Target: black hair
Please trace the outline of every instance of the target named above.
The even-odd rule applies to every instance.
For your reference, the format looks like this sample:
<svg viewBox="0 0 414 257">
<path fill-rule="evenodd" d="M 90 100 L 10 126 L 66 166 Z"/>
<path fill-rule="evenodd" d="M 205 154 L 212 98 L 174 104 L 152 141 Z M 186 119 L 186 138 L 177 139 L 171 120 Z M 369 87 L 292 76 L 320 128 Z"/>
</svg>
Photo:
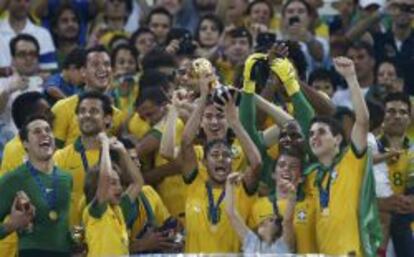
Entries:
<svg viewBox="0 0 414 257">
<path fill-rule="evenodd" d="M 348 54 L 348 52 L 350 49 L 361 50 L 365 50 L 369 56 L 375 59 L 375 53 L 374 49 L 371 44 L 368 43 L 364 41 L 358 41 L 351 43 L 346 49 L 345 53 Z"/>
<path fill-rule="evenodd" d="M 170 89 L 171 85 L 171 81 L 169 77 L 165 74 L 157 70 L 150 69 L 152 70 L 145 70 L 140 77 L 139 81 L 138 85 L 139 84 L 140 88 L 150 88 L 159 87 L 163 89 L 164 91 L 168 91 Z"/>
<path fill-rule="evenodd" d="M 137 58 L 138 54 L 137 50 L 132 45 L 126 44 L 120 44 L 113 49 L 111 53 L 111 60 L 112 66 L 115 66 L 116 62 L 116 58 L 118 54 L 121 50 L 125 50 L 130 52 L 133 57 L 134 60 L 136 65 L 136 72 L 138 69 L 138 62 Z"/>
<path fill-rule="evenodd" d="M 204 153 L 204 158 L 207 158 L 208 153 L 210 152 L 215 145 L 220 144 L 225 145 L 231 152 L 231 145 L 228 140 L 224 138 L 225 139 L 215 139 L 205 143 L 203 147 Z"/>
<path fill-rule="evenodd" d="M 86 59 L 85 50 L 82 48 L 75 48 L 67 55 L 66 56 L 62 64 L 62 69 L 67 69 L 73 66 L 77 69 L 84 67 Z"/>
<path fill-rule="evenodd" d="M 159 14 L 164 15 L 168 17 L 170 21 L 170 28 L 173 24 L 173 17 L 172 15 L 166 8 L 162 7 L 157 7 L 153 9 L 149 12 L 149 13 L 147 17 L 146 24 L 148 27 L 150 23 L 153 15 Z"/>
<path fill-rule="evenodd" d="M 369 117 L 370 117 L 369 121 L 370 127 L 370 131 L 372 131 L 378 128 L 382 125 L 384 118 L 385 113 L 384 112 L 384 108 L 379 102 L 370 100 L 371 99 L 367 99 L 366 102 L 369 113 Z M 411 110 L 411 108 L 409 104 L 408 106 L 410 107 L 409 109 L 409 113 Z"/>
<path fill-rule="evenodd" d="M 106 95 L 96 91 L 86 91 L 79 96 L 79 99 L 76 108 L 76 113 L 78 113 L 79 109 L 80 106 L 83 101 L 87 99 L 94 99 L 99 100 L 101 101 L 104 114 L 105 115 L 113 115 L 113 111 L 112 106 L 111 99 Z"/>
<path fill-rule="evenodd" d="M 284 42 L 286 46 L 289 50 L 288 59 L 291 60 L 297 71 L 298 75 L 301 80 L 306 80 L 306 74 L 308 66 L 305 55 L 302 50 L 300 45 L 298 42 L 294 41 L 286 40 L 288 41 L 284 41 Z M 293 0 L 296 1 L 300 1 L 298 0 Z"/>
<path fill-rule="evenodd" d="M 169 100 L 167 95 L 162 87 L 144 87 L 146 88 L 141 88 L 140 93 L 135 102 L 135 107 L 139 107 L 140 106 L 146 101 L 150 101 L 156 104 L 157 105 L 161 105 L 166 104 Z"/>
<path fill-rule="evenodd" d="M 135 43 L 138 37 L 143 34 L 149 34 L 153 35 L 154 39 L 156 38 L 155 34 L 147 27 L 141 27 L 138 29 L 131 35 L 130 40 L 130 44 L 135 47 Z M 138 53 L 138 49 L 136 49 L 137 51 Z M 139 54 L 141 54 L 140 52 Z"/>
<path fill-rule="evenodd" d="M 199 36 L 200 36 L 200 30 L 202 22 L 206 20 L 212 21 L 221 35 L 224 29 L 224 25 L 220 18 L 216 15 L 210 13 L 205 15 L 200 19 L 195 32 L 195 40 L 201 44 Z"/>
<path fill-rule="evenodd" d="M 89 55 L 93 53 L 106 53 L 110 58 L 110 55 L 106 48 L 102 45 L 99 45 L 86 49 L 85 54 L 85 66 L 86 66 Z"/>
<path fill-rule="evenodd" d="M 249 45 L 252 46 L 253 44 L 253 38 L 250 32 L 247 28 L 243 27 L 238 27 L 233 29 L 229 32 L 229 36 L 232 38 L 241 38 L 246 37 L 248 40 Z"/>
<path fill-rule="evenodd" d="M 332 75 L 329 70 L 323 68 L 319 68 L 315 70 L 309 75 L 308 83 L 311 87 L 314 81 L 327 81 L 331 83 L 334 88 L 334 84 Z"/>
<path fill-rule="evenodd" d="M 142 61 L 142 66 L 144 71 L 150 69 L 158 69 L 162 67 L 170 67 L 177 68 L 178 65 L 176 60 L 174 56 L 162 50 L 158 49 L 154 49 L 145 55 Z"/>
<path fill-rule="evenodd" d="M 314 11 L 313 12 L 313 8 L 307 1 L 303 0 L 288 0 L 282 7 L 282 16 L 284 16 L 286 9 L 291 3 L 296 2 L 302 3 L 304 5 L 309 16 L 311 16 Z"/>
<path fill-rule="evenodd" d="M 20 129 L 19 130 L 19 136 L 21 141 L 27 141 L 28 139 L 28 132 L 29 134 L 28 128 L 27 128 L 30 123 L 36 120 L 43 120 L 47 122 L 51 127 L 52 125 L 50 120 L 46 115 L 40 114 L 33 114 L 35 115 L 28 116 L 23 123 Z"/>
<path fill-rule="evenodd" d="M 35 46 L 37 54 L 39 55 L 40 51 L 40 47 L 39 43 L 35 37 L 29 34 L 26 34 L 22 33 L 24 34 L 19 34 L 13 38 L 12 39 L 9 44 L 10 49 L 12 57 L 15 57 L 16 53 L 16 47 L 19 41 L 27 41 L 33 43 Z"/>
<path fill-rule="evenodd" d="M 57 36 L 54 30 L 57 28 L 59 20 L 62 14 L 67 11 L 71 11 L 74 15 L 76 19 L 79 26 L 79 29 L 80 30 L 80 25 L 81 19 L 77 11 L 73 5 L 69 3 L 64 3 L 59 6 L 52 18 L 50 27 L 52 28 L 51 31 L 56 43 L 56 36 Z M 78 33 L 79 35 L 80 31 Z"/>
<path fill-rule="evenodd" d="M 246 13 L 246 14 L 250 15 L 253 7 L 258 4 L 264 3 L 263 4 L 267 5 L 268 8 L 270 12 L 270 17 L 271 19 L 274 15 L 274 12 L 272 4 L 267 0 L 255 0 L 251 2 L 250 3 L 247 8 Z"/>
<path fill-rule="evenodd" d="M 398 67 L 396 62 L 392 59 L 386 59 L 376 63 L 375 68 L 375 80 L 377 80 L 378 75 L 379 71 L 379 67 L 380 68 L 382 64 L 387 63 L 391 64 L 394 68 L 396 72 L 397 77 L 401 78 L 402 77 L 402 73 L 400 69 Z M 377 81 L 376 82 L 377 84 Z"/>
<path fill-rule="evenodd" d="M 342 140 L 340 145 L 340 149 L 342 149 L 345 147 L 346 143 L 346 139 L 344 131 L 342 126 L 341 123 L 332 117 L 328 116 L 315 116 L 311 121 L 309 128 L 311 128 L 314 123 L 321 123 L 325 124 L 329 127 L 331 132 L 333 136 L 341 135 L 342 136 Z"/>
<path fill-rule="evenodd" d="M 19 95 L 12 103 L 11 110 L 13 121 L 17 129 L 21 129 L 25 121 L 29 116 L 33 116 L 37 111 L 37 106 L 40 100 L 44 100 L 47 101 L 47 97 L 39 92 L 35 91 L 26 92 Z"/>
<path fill-rule="evenodd" d="M 130 139 L 126 137 L 121 137 L 117 139 L 124 145 L 126 149 L 135 149 L 135 145 L 133 141 Z"/>
<path fill-rule="evenodd" d="M 411 114 L 411 110 L 412 106 L 409 96 L 409 95 L 402 92 L 394 92 L 396 93 L 391 93 L 386 96 L 384 100 L 384 105 L 385 107 L 387 103 L 395 101 L 400 101 L 406 104 L 408 107 L 409 114 Z"/>
<path fill-rule="evenodd" d="M 306 159 L 306 155 L 305 151 L 307 151 L 303 148 L 294 146 L 292 146 L 288 148 L 281 148 L 279 155 L 279 159 L 280 157 L 280 156 L 284 155 L 296 158 L 300 160 L 301 164 L 301 171 L 303 171 L 304 166 Z"/>
</svg>

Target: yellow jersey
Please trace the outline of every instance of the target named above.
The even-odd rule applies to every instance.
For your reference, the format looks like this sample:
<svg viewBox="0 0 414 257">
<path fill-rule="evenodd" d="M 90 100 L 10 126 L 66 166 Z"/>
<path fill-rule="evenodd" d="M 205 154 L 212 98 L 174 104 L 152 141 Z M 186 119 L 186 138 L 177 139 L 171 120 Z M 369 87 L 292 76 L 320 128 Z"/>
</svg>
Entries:
<svg viewBox="0 0 414 257">
<path fill-rule="evenodd" d="M 5 172 L 14 170 L 22 164 L 23 164 L 26 158 L 26 152 L 24 148 L 23 144 L 19 137 L 20 136 L 16 136 L 12 139 L 6 144 L 4 149 L 0 172 L 0 176 L 4 174 Z"/>
<path fill-rule="evenodd" d="M 137 201 L 137 212 L 135 217 L 131 217 L 135 219 L 132 225 L 131 231 L 130 235 L 131 239 L 136 238 L 144 228 L 146 223 L 151 223 L 157 226 L 162 226 L 167 219 L 171 216 L 161 199 L 157 192 L 150 186 L 145 186 L 142 188 L 142 192 L 145 197 L 146 198 L 142 199 L 141 195 Z"/>
<path fill-rule="evenodd" d="M 388 173 L 389 180 L 391 183 L 391 188 L 395 194 L 401 194 L 405 193 L 408 176 L 408 174 L 414 172 L 414 145 L 410 143 L 410 139 L 406 138 L 404 140 L 403 150 L 399 157 L 397 161 L 389 160 L 387 161 Z M 384 151 L 387 146 L 387 142 L 385 137 L 380 137 L 378 140 L 380 153 Z"/>
<path fill-rule="evenodd" d="M 183 216 L 185 208 L 186 191 L 187 185 L 183 181 L 181 175 L 175 175 L 165 178 L 156 188 L 156 189 L 172 216 L 179 218 Z M 184 129 L 184 124 L 182 120 L 178 119 L 176 125 L 176 131 L 175 140 L 176 146 L 179 146 L 181 143 L 182 134 Z M 163 158 L 157 152 L 155 159 L 155 166 L 158 167 L 167 163 L 169 161 Z M 165 126 L 160 127 L 162 128 L 157 129 L 153 129 L 158 136 L 162 135 L 163 131 L 165 130 Z"/>
<path fill-rule="evenodd" d="M 136 113 L 135 112 L 128 123 L 128 132 L 134 136 L 138 139 L 140 139 L 145 136 L 145 134 L 149 132 L 151 129 L 151 127 L 148 122 L 145 121 Z"/>
<path fill-rule="evenodd" d="M 125 221 L 126 217 L 128 217 L 130 209 L 128 211 L 128 204 L 131 204 L 128 196 L 124 195 L 120 205 L 116 205 L 104 204 L 100 205 L 95 202 L 90 203 L 83 212 L 83 222 L 85 229 L 85 241 L 88 246 L 88 257 L 119 256 L 127 256 L 129 253 L 129 244 L 128 233 Z"/>
<path fill-rule="evenodd" d="M 325 168 L 315 168 L 307 177 L 307 182 L 315 196 L 313 200 L 315 204 L 316 226 L 316 239 L 318 248 L 318 252 L 331 255 L 342 255 L 354 251 L 357 256 L 362 256 L 361 240 L 359 234 L 359 219 L 358 215 L 359 207 L 360 195 L 367 157 L 366 153 L 359 155 L 355 152 L 354 147 L 350 145 L 337 159 L 332 169 L 326 169 L 328 175 L 318 179 L 318 170 L 320 171 Z M 320 189 L 317 185 L 319 180 L 321 181 L 321 187 L 325 190 L 330 187 L 327 184 L 331 184 L 328 195 L 328 203 L 326 208 L 321 206 Z"/>
<path fill-rule="evenodd" d="M 72 175 L 73 181 L 73 187 L 71 197 L 71 204 L 69 220 L 71 225 L 76 225 L 80 224 L 81 217 L 82 213 L 82 200 L 84 196 L 84 191 L 83 189 L 86 175 L 86 171 L 82 160 L 81 153 L 82 148 L 80 138 L 73 144 L 69 145 L 64 148 L 57 151 L 54 155 L 54 159 L 56 166 L 66 171 Z M 99 163 L 100 155 L 100 149 L 89 149 L 85 151 L 87 161 L 87 164 L 90 168 Z"/>
<path fill-rule="evenodd" d="M 220 203 L 218 209 L 218 215 L 219 219 L 217 224 L 213 224 L 210 220 L 209 216 L 209 199 L 206 185 L 207 181 L 201 177 L 197 170 L 185 180 L 189 184 L 185 211 L 186 215 L 185 220 L 186 226 L 186 238 L 185 253 L 236 253 L 241 251 L 241 242 L 236 232 L 233 228 L 225 211 L 224 202 Z M 240 185 L 235 188 L 235 197 L 236 207 L 241 217 L 246 223 L 250 214 L 251 208 L 257 195 L 249 195 L 245 190 L 243 185 Z M 212 192 L 214 204 L 217 206 L 218 202 L 221 197 L 224 187 L 213 188 Z"/>
<path fill-rule="evenodd" d="M 53 128 L 53 132 L 56 139 L 63 146 L 67 146 L 73 143 L 80 135 L 79 125 L 76 113 L 76 107 L 78 103 L 79 99 L 79 95 L 73 95 L 73 96 L 63 99 L 59 101 L 52 107 L 52 111 L 55 116 L 54 121 Z M 122 124 L 124 116 L 120 110 L 114 107 L 113 108 L 113 113 L 112 124 L 108 134 L 116 135 L 120 128 Z"/>
</svg>

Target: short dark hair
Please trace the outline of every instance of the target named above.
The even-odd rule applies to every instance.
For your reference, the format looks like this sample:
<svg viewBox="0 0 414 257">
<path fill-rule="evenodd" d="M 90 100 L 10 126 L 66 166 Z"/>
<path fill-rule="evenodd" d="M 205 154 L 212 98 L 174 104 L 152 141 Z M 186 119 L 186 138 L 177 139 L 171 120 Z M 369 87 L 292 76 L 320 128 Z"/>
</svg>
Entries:
<svg viewBox="0 0 414 257">
<path fill-rule="evenodd" d="M 284 16 L 286 9 L 291 3 L 296 2 L 302 3 L 305 7 L 307 11 L 307 14 L 310 15 L 313 13 L 313 8 L 307 1 L 303 0 L 288 0 L 282 7 L 282 16 Z"/>
<path fill-rule="evenodd" d="M 301 162 L 301 171 L 303 170 L 305 161 L 306 161 L 306 156 L 305 149 L 300 147 L 294 146 L 292 146 L 288 148 L 281 148 L 279 156 L 285 155 L 299 159 Z"/>
<path fill-rule="evenodd" d="M 16 48 L 19 41 L 27 41 L 33 43 L 35 46 L 37 54 L 39 55 L 40 51 L 40 47 L 39 43 L 35 37 L 29 34 L 26 34 L 22 33 L 24 34 L 19 34 L 13 38 L 12 39 L 9 44 L 10 49 L 12 57 L 15 57 L 16 53 Z"/>
<path fill-rule="evenodd" d="M 148 34 L 146 33 L 153 35 L 155 39 L 155 34 L 147 27 L 141 27 L 138 29 L 131 35 L 130 40 L 130 44 L 135 47 L 135 42 L 139 36 L 143 34 Z M 137 49 L 136 49 L 137 51 L 139 50 Z"/>
<path fill-rule="evenodd" d="M 28 117 L 27 118 L 23 123 L 20 129 L 19 130 L 19 136 L 21 141 L 27 141 L 28 139 L 28 132 L 29 134 L 28 128 L 27 128 L 30 123 L 36 120 L 42 120 L 46 121 L 52 128 L 52 125 L 50 119 L 46 116 L 41 114 L 35 114 Z"/>
<path fill-rule="evenodd" d="M 78 114 L 79 108 L 79 107 L 84 100 L 89 99 L 96 99 L 101 101 L 104 114 L 105 115 L 113 115 L 113 110 L 111 102 L 111 100 L 108 96 L 97 91 L 86 91 L 79 96 L 79 99 L 76 108 L 76 114 Z"/>
<path fill-rule="evenodd" d="M 85 66 L 86 66 L 89 55 L 93 53 L 106 53 L 110 58 L 110 55 L 106 48 L 102 45 L 99 45 L 86 49 L 85 54 Z"/>
<path fill-rule="evenodd" d="M 258 4 L 262 3 L 266 5 L 269 9 L 270 13 L 270 17 L 271 19 L 274 15 L 274 12 L 272 4 L 267 0 L 255 0 L 251 2 L 250 3 L 247 8 L 246 13 L 246 14 L 250 15 L 251 12 L 253 7 Z"/>
<path fill-rule="evenodd" d="M 137 50 L 132 45 L 126 44 L 120 44 L 113 49 L 111 53 L 111 60 L 112 66 L 115 66 L 117 54 L 122 50 L 125 50 L 130 52 L 133 57 L 134 60 L 136 65 L 136 72 L 138 68 L 138 62 L 137 58 L 138 54 Z"/>
<path fill-rule="evenodd" d="M 168 97 L 162 87 L 146 87 L 141 89 L 140 93 L 135 102 L 135 107 L 139 107 L 140 106 L 146 101 L 150 101 L 158 105 L 162 105 L 168 102 L 169 101 Z"/>
<path fill-rule="evenodd" d="M 171 80 L 168 76 L 157 70 L 151 69 L 149 70 L 145 70 L 140 77 L 139 82 L 140 87 L 141 89 L 146 88 L 159 87 L 165 89 L 163 90 L 168 90 L 170 87 Z"/>
<path fill-rule="evenodd" d="M 146 24 L 148 27 L 153 15 L 159 14 L 164 15 L 168 17 L 170 21 L 170 26 L 172 26 L 173 22 L 173 17 L 172 15 L 166 8 L 162 7 L 157 7 L 153 9 L 149 12 L 146 22 Z"/>
<path fill-rule="evenodd" d="M 174 56 L 162 50 L 158 49 L 154 49 L 145 55 L 142 61 L 142 67 L 144 71 L 150 69 L 158 69 L 162 67 L 171 67 L 175 68 L 178 66 L 177 61 Z"/>
<path fill-rule="evenodd" d="M 330 74 L 329 70 L 323 68 L 319 68 L 315 70 L 309 75 L 308 84 L 312 86 L 313 82 L 318 81 L 327 81 L 334 85 L 331 73 Z"/>
<path fill-rule="evenodd" d="M 329 127 L 331 132 L 333 136 L 341 135 L 342 137 L 342 141 L 340 145 L 340 149 L 344 148 L 346 143 L 346 139 L 344 131 L 342 126 L 341 123 L 332 117 L 328 116 L 315 116 L 311 121 L 309 128 L 310 129 L 314 123 L 321 123 L 325 124 Z"/>
<path fill-rule="evenodd" d="M 208 20 L 214 23 L 218 30 L 220 35 L 223 32 L 224 28 L 223 22 L 221 20 L 217 15 L 210 13 L 205 15 L 200 19 L 195 32 L 195 40 L 200 41 L 199 37 L 200 35 L 200 31 L 201 25 L 204 20 Z"/>
<path fill-rule="evenodd" d="M 352 43 L 347 47 L 347 48 L 345 52 L 347 54 L 350 49 L 361 50 L 365 50 L 369 56 L 375 59 L 375 54 L 374 49 L 371 44 L 368 43 L 364 41 L 357 41 Z"/>
<path fill-rule="evenodd" d="M 85 50 L 81 48 L 76 48 L 69 52 L 69 53 L 65 58 L 62 65 L 62 69 L 67 69 L 73 66 L 77 69 L 84 67 L 86 59 Z"/>
<path fill-rule="evenodd" d="M 387 58 L 387 59 L 377 62 L 375 66 L 375 79 L 377 80 L 378 73 L 380 68 L 382 64 L 386 63 L 391 64 L 394 68 L 396 72 L 397 77 L 402 77 L 402 73 L 398 66 L 397 67 L 397 63 L 392 59 Z"/>
<path fill-rule="evenodd" d="M 396 101 L 400 101 L 404 103 L 408 106 L 408 110 L 411 115 L 411 107 L 412 107 L 410 99 L 408 95 L 409 94 L 407 94 L 400 92 L 394 92 L 396 93 L 391 93 L 386 96 L 384 100 L 384 107 L 385 107 L 387 103 Z"/>
<path fill-rule="evenodd" d="M 231 152 L 231 145 L 227 139 L 223 138 L 224 139 L 215 139 L 205 143 L 203 148 L 205 155 L 204 153 L 204 158 L 206 158 L 208 154 L 215 145 L 220 144 L 225 145 Z"/>
<path fill-rule="evenodd" d="M 247 28 L 243 27 L 238 27 L 233 29 L 229 32 L 229 36 L 232 38 L 244 38 L 244 37 L 248 39 L 248 42 L 251 47 L 253 43 L 253 38 L 250 32 Z"/>
<path fill-rule="evenodd" d="M 37 105 L 40 100 L 47 100 L 46 96 L 36 91 L 32 91 L 30 92 L 26 92 L 21 94 L 13 101 L 11 109 L 13 121 L 17 128 L 17 129 L 21 129 L 24 123 L 27 118 L 36 114 L 37 109 Z"/>
</svg>

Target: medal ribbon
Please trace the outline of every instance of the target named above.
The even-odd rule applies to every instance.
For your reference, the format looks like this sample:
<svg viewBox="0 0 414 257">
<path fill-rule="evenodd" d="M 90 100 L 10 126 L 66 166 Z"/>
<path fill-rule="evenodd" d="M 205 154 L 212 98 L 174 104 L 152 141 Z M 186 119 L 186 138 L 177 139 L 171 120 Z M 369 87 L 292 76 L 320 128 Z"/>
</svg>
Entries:
<svg viewBox="0 0 414 257">
<path fill-rule="evenodd" d="M 52 173 L 52 192 L 50 193 L 47 192 L 46 187 L 40 178 L 38 174 L 40 171 L 36 170 L 36 169 L 30 162 L 26 162 L 26 165 L 30 173 L 36 182 L 37 185 L 41 193 L 42 197 L 45 201 L 49 208 L 49 210 L 56 210 L 57 204 L 57 199 L 58 179 L 57 170 L 55 166 L 54 167 Z"/>
<path fill-rule="evenodd" d="M 208 198 L 208 206 L 209 220 L 213 223 L 211 224 L 215 225 L 219 222 L 220 218 L 220 205 L 224 199 L 225 194 L 225 190 L 222 191 L 217 202 L 217 204 L 214 203 L 214 200 L 213 189 L 210 183 L 206 182 L 206 186 Z"/>
<path fill-rule="evenodd" d="M 86 150 L 83 145 L 81 141 L 80 136 L 77 140 L 75 148 L 80 153 L 83 167 L 84 167 L 84 171 L 87 172 L 89 171 L 89 165 L 86 154 Z M 98 164 L 99 164 L 101 160 L 101 153 L 102 155 L 101 149 L 99 155 Z"/>
<path fill-rule="evenodd" d="M 320 167 L 319 166 L 316 179 L 315 184 L 316 182 L 319 192 L 319 198 L 320 206 L 324 209 L 328 207 L 330 198 L 330 192 L 332 181 L 332 175 L 333 168 L 327 169 Z M 323 186 L 323 182 L 325 179 L 326 175 L 329 175 L 326 187 Z"/>
</svg>

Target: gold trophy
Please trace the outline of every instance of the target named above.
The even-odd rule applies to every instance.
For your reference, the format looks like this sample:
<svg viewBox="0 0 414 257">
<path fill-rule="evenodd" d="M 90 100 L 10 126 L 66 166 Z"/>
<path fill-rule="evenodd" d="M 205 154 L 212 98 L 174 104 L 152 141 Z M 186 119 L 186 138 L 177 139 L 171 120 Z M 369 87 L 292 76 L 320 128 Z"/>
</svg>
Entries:
<svg viewBox="0 0 414 257">
<path fill-rule="evenodd" d="M 191 77 L 199 79 L 200 78 L 202 74 L 214 74 L 214 70 L 213 66 L 209 60 L 205 58 L 198 58 L 192 62 L 191 71 Z M 214 88 L 219 85 L 217 78 L 216 80 L 210 83 L 210 88 Z"/>
</svg>

